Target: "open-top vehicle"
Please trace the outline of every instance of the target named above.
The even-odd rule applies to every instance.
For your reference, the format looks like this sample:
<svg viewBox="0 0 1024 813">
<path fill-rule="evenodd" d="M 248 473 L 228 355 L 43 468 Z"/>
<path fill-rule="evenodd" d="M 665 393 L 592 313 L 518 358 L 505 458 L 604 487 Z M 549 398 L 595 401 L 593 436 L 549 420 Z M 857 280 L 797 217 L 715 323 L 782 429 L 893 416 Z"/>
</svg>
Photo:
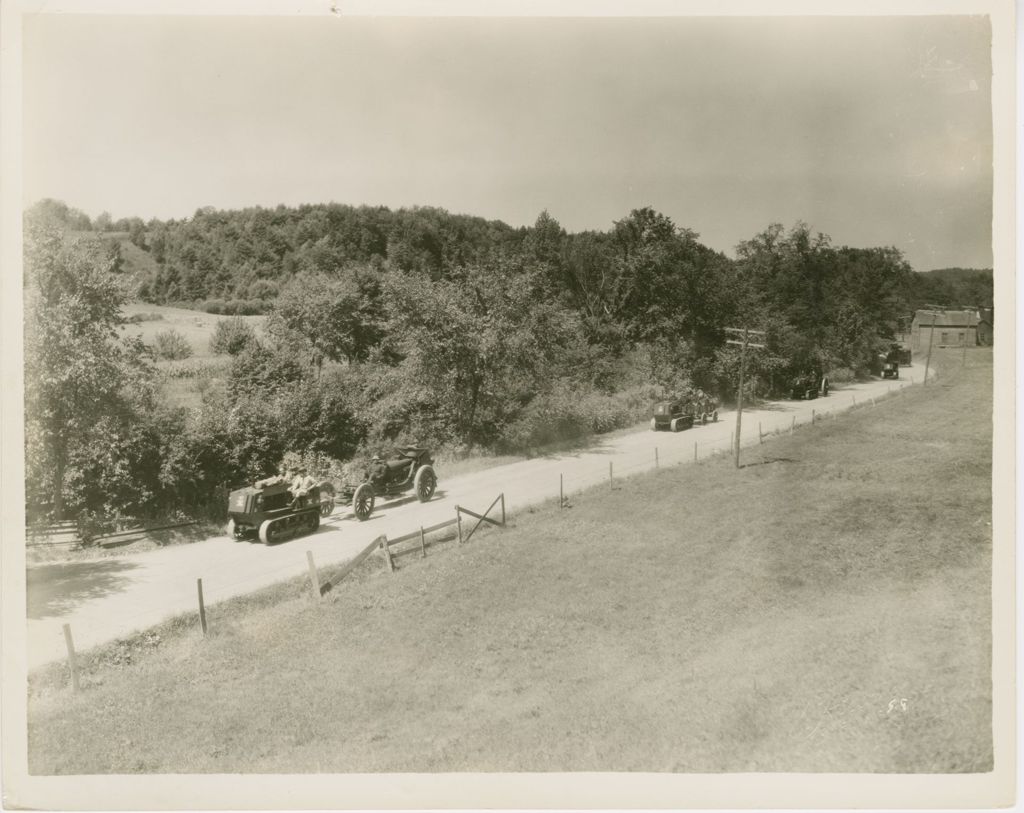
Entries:
<svg viewBox="0 0 1024 813">
<path fill-rule="evenodd" d="M 433 466 L 434 462 L 428 449 L 415 446 L 397 447 L 385 460 L 377 456 L 370 461 L 361 483 L 343 485 L 339 492 L 340 499 L 343 503 L 351 505 L 353 513 L 361 522 L 371 515 L 378 497 L 395 497 L 413 490 L 421 502 L 428 502 L 436 492 L 437 478 Z"/>
</svg>

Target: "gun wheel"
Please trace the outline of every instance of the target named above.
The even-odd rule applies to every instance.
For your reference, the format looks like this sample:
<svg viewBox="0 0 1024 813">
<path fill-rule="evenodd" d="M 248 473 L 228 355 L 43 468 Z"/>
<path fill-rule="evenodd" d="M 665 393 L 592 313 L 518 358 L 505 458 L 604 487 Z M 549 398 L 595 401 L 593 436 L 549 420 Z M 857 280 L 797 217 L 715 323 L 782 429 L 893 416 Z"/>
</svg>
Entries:
<svg viewBox="0 0 1024 813">
<path fill-rule="evenodd" d="M 414 484 L 417 497 L 421 502 L 428 502 L 434 494 L 436 489 L 437 481 L 436 475 L 433 469 L 430 465 L 424 465 L 416 473 Z"/>
<path fill-rule="evenodd" d="M 359 521 L 364 521 L 369 518 L 372 513 L 375 503 L 375 496 L 372 486 L 368 483 L 364 483 L 357 488 L 352 501 L 352 507 L 353 513 Z"/>
</svg>

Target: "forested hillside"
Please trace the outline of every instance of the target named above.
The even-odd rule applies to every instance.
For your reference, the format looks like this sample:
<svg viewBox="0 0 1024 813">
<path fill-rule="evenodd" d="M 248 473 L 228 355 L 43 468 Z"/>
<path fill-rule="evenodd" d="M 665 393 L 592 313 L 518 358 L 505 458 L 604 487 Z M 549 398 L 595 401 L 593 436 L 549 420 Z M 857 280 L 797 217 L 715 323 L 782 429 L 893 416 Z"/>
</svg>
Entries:
<svg viewBox="0 0 1024 813">
<path fill-rule="evenodd" d="M 994 294 L 993 269 L 977 269 L 947 268 L 914 275 L 913 309 L 930 305 L 957 307 L 992 307 Z"/>
<path fill-rule="evenodd" d="M 234 211 L 199 210 L 191 219 L 161 222 L 88 217 L 57 201 L 42 201 L 26 215 L 27 450 L 30 503 L 58 513 L 222 512 L 225 488 L 263 476 L 287 454 L 302 455 L 323 471 L 400 439 L 452 450 L 521 451 L 557 440 L 621 427 L 643 418 L 658 394 L 697 386 L 728 400 L 735 396 L 739 353 L 725 342 L 725 326 L 766 329 L 768 348 L 750 355 L 746 387 L 751 397 L 784 390 L 790 376 L 812 369 L 847 378 L 866 372 L 916 295 L 915 276 L 896 249 L 838 247 L 800 222 L 788 230 L 775 223 L 737 246 L 735 261 L 701 244 L 698 234 L 649 208 L 633 210 L 606 230 L 569 234 L 545 211 L 529 229 L 425 207 L 399 210 L 331 204 Z M 268 313 L 261 337 L 242 322 L 220 324 L 211 358 L 190 360 L 188 344 L 168 330 L 149 346 L 123 338 L 121 303 L 136 298 L 231 313 Z M 185 381 L 193 388 L 187 405 L 165 396 Z"/>
</svg>

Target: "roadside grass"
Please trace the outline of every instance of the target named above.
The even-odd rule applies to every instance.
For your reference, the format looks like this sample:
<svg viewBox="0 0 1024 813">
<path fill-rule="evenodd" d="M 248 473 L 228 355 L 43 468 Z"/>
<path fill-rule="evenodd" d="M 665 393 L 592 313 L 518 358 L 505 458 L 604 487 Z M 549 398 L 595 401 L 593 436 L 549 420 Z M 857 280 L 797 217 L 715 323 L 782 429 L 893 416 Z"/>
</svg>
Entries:
<svg viewBox="0 0 1024 813">
<path fill-rule="evenodd" d="M 206 640 L 186 618 L 125 665 L 100 662 L 86 667 L 83 693 L 72 694 L 58 665 L 33 675 L 29 700 L 29 763 L 32 774 L 221 772 L 528 771 L 708 771 L 971 772 L 991 770 L 991 422 L 985 418 L 991 401 L 991 353 L 977 352 L 967 370 L 944 364 L 939 380 L 744 452 L 745 466 L 737 471 L 726 457 L 662 470 L 573 496 L 573 509 L 541 508 L 514 517 L 514 527 L 431 551 L 427 558 L 403 557 L 394 576 L 373 559 L 313 607 L 300 582 L 215 607 Z"/>
</svg>

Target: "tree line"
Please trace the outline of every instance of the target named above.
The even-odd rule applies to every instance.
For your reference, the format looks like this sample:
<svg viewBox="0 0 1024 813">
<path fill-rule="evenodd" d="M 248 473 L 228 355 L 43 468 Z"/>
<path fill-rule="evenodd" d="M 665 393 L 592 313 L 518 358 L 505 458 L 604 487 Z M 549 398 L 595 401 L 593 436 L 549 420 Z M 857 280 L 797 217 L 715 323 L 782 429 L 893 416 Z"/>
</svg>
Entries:
<svg viewBox="0 0 1024 813">
<path fill-rule="evenodd" d="M 866 373 L 914 299 L 915 276 L 897 249 L 839 247 L 801 222 L 788 229 L 775 224 L 737 246 L 735 260 L 700 243 L 698 234 L 650 208 L 636 209 L 604 231 L 569 233 L 545 211 L 528 229 L 427 208 L 401 210 L 333 205 L 233 211 L 198 210 L 191 220 L 142 223 L 127 239 L 153 256 L 156 270 L 136 279 L 110 250 L 110 241 L 66 205 L 47 200 L 26 215 L 26 453 L 29 502 L 56 515 L 91 513 L 100 516 L 223 512 L 225 489 L 262 477 L 290 453 L 344 477 L 343 463 L 395 442 L 414 441 L 453 450 L 518 451 L 631 424 L 645 416 L 654 397 L 692 385 L 727 399 L 734 397 L 739 355 L 725 340 L 725 326 L 766 329 L 768 348 L 751 356 L 747 383 L 752 396 L 784 391 L 789 377 L 810 370 L 851 377 Z M 156 361 L 153 349 L 120 335 L 122 303 L 138 297 L 157 302 L 261 301 L 268 313 L 262 337 L 234 321 L 226 372 L 211 377 L 196 408 L 173 407 L 159 394 L 172 370 Z"/>
</svg>

